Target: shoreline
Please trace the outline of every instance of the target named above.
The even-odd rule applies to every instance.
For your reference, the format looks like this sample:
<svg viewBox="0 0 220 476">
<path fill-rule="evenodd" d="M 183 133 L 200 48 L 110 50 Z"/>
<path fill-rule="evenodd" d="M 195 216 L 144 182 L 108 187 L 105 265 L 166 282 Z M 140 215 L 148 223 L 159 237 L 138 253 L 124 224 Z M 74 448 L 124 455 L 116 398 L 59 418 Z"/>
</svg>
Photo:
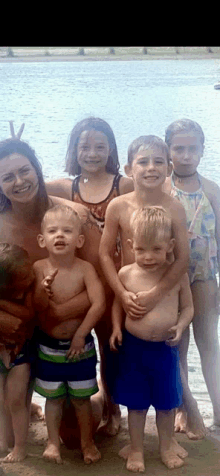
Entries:
<svg viewBox="0 0 220 476">
<path fill-rule="evenodd" d="M 72 54 L 68 55 L 52 55 L 54 54 L 46 55 L 22 55 L 10 57 L 8 56 L 0 56 L 0 63 L 33 62 L 70 62 L 113 61 L 134 61 L 167 60 L 177 61 L 188 60 L 208 60 L 213 59 L 220 60 L 220 53 L 205 54 L 203 53 L 198 54 L 194 53 L 176 54 L 156 54 L 150 53 L 145 55 L 120 54 L 110 55 L 76 55 Z"/>
</svg>

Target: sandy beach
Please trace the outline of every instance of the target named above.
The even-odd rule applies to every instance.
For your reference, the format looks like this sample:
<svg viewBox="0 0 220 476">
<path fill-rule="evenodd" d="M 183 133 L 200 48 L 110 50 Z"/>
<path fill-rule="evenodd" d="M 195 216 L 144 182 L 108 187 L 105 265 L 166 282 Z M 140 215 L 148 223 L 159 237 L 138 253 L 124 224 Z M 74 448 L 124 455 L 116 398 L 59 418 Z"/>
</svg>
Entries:
<svg viewBox="0 0 220 476">
<path fill-rule="evenodd" d="M 81 454 L 80 449 L 69 450 L 62 444 L 61 451 L 63 462 L 62 466 L 42 460 L 42 454 L 46 443 L 47 435 L 46 426 L 44 422 L 35 422 L 30 425 L 28 442 L 27 446 L 28 452 L 27 458 L 22 463 L 2 463 L 0 460 L 0 475 L 17 476 L 88 476 L 127 476 L 132 473 L 126 469 L 126 462 L 118 456 L 118 452 L 123 446 L 129 442 L 127 424 L 127 420 L 123 418 L 121 424 L 121 428 L 118 435 L 114 437 L 107 437 L 96 434 L 95 441 L 102 455 L 102 459 L 97 463 L 88 466 L 84 464 Z M 177 434 L 177 441 L 188 451 L 188 456 L 185 460 L 184 466 L 178 469 L 168 470 L 161 461 L 158 450 L 158 440 L 154 417 L 148 416 L 145 430 L 145 460 L 146 470 L 144 474 L 147 476 L 166 476 L 170 474 L 177 476 L 185 475 L 189 476 L 219 476 L 220 472 L 220 441 L 210 436 L 200 441 L 190 441 L 185 434 Z"/>
</svg>

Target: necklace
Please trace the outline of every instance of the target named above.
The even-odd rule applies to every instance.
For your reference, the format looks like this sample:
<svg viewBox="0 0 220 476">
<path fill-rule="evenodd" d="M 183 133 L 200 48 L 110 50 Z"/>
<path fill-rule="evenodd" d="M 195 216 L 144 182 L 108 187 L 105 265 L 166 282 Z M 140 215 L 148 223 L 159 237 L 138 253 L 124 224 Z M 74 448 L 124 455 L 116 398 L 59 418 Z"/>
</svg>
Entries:
<svg viewBox="0 0 220 476">
<path fill-rule="evenodd" d="M 182 183 L 184 178 L 188 178 L 193 176 L 197 174 L 198 174 L 196 170 L 194 173 L 186 175 L 181 175 L 177 174 L 174 170 L 173 172 L 174 174 L 177 178 L 177 182 Z"/>
</svg>

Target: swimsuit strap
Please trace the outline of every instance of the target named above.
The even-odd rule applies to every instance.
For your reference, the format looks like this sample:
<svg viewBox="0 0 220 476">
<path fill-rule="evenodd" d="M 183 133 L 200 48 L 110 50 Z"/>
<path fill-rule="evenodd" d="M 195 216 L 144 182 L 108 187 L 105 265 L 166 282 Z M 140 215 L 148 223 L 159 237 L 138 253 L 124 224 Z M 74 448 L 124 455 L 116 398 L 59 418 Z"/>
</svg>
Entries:
<svg viewBox="0 0 220 476">
<path fill-rule="evenodd" d="M 117 173 L 114 177 L 111 189 L 107 197 L 102 201 L 106 201 L 110 196 L 115 189 L 116 191 L 118 196 L 120 194 L 119 189 L 119 183 L 122 176 L 121 174 Z M 75 177 L 72 183 L 72 199 L 74 202 L 74 194 L 76 193 L 81 197 L 79 189 L 79 183 L 81 176 L 80 174 L 79 176 Z"/>
</svg>

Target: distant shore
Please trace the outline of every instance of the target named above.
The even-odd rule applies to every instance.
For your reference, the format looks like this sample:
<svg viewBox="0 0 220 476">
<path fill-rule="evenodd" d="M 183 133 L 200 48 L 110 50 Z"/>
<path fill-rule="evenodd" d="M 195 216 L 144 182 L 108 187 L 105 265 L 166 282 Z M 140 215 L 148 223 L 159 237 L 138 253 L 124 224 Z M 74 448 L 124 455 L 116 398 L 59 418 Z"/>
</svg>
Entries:
<svg viewBox="0 0 220 476">
<path fill-rule="evenodd" d="M 126 47 L 120 47 L 112 48 L 113 52 L 110 52 L 110 48 L 104 47 L 90 47 L 86 48 L 70 47 L 10 47 L 10 55 L 8 55 L 8 47 L 0 47 L 0 63 L 29 62 L 54 62 L 97 61 L 138 61 L 161 60 L 197 60 L 220 59 L 220 47 L 212 47 L 210 52 L 207 51 L 207 47 L 164 47 L 146 48 L 144 53 L 144 48 Z"/>
</svg>

